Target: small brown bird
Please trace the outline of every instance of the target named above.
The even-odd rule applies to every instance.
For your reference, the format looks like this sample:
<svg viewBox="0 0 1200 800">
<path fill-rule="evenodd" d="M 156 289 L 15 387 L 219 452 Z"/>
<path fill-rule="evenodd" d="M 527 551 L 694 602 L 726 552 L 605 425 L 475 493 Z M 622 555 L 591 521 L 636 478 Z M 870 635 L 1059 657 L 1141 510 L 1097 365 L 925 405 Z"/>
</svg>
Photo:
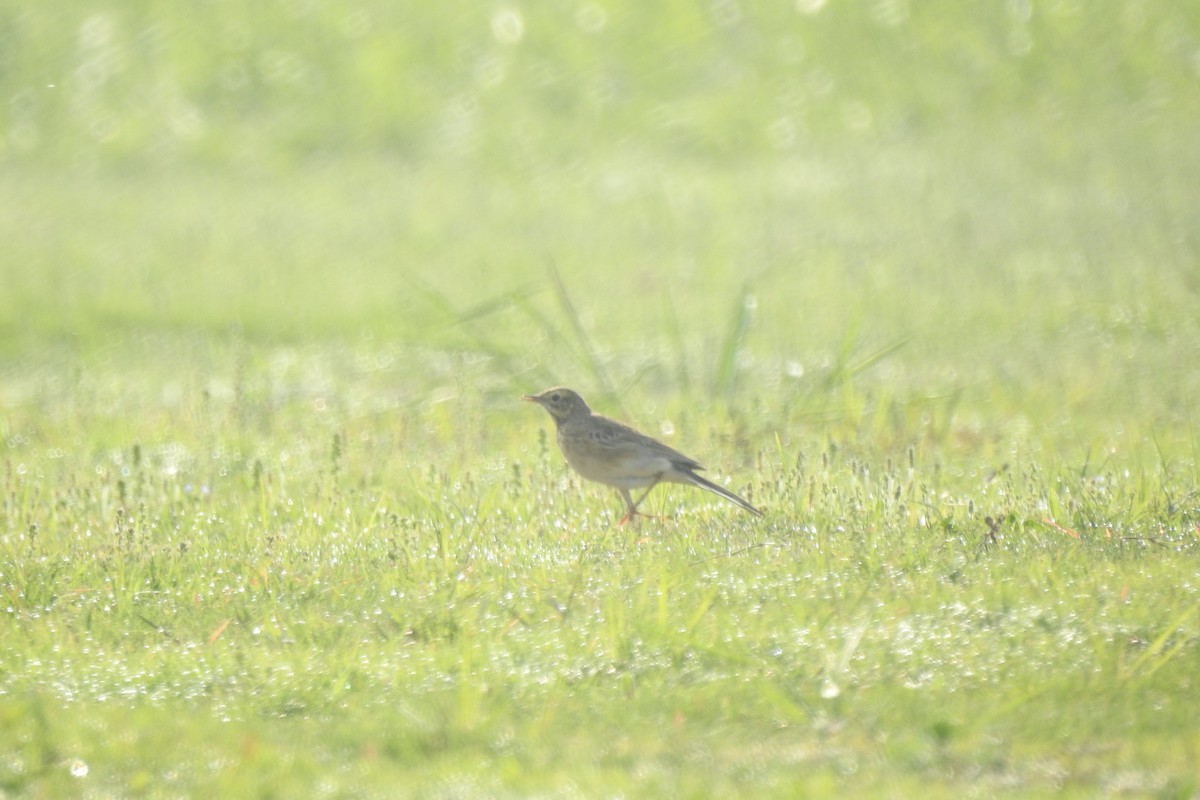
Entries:
<svg viewBox="0 0 1200 800">
<path fill-rule="evenodd" d="M 614 487 L 620 492 L 627 506 L 627 512 L 618 524 L 624 524 L 640 514 L 636 508 L 659 482 L 669 482 L 694 485 L 712 492 L 759 516 L 763 513 L 741 497 L 695 473 L 704 468 L 697 462 L 662 443 L 621 423 L 593 412 L 580 395 L 566 387 L 556 387 L 522 399 L 540 404 L 553 418 L 557 427 L 557 442 L 569 465 L 584 478 Z M 631 498 L 630 489 L 647 488 L 636 501 Z"/>
</svg>

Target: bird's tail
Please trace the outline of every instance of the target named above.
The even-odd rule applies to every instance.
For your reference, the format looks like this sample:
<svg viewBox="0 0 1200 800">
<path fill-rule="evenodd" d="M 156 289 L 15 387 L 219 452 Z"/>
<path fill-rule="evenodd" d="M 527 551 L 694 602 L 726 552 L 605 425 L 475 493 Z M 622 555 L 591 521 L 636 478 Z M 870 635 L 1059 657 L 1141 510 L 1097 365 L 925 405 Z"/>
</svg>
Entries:
<svg viewBox="0 0 1200 800">
<path fill-rule="evenodd" d="M 693 472 L 690 476 L 693 482 L 698 486 L 714 493 L 724 498 L 757 516 L 763 516 L 763 512 L 752 505 L 747 501 L 739 496 L 715 483 Z"/>
</svg>

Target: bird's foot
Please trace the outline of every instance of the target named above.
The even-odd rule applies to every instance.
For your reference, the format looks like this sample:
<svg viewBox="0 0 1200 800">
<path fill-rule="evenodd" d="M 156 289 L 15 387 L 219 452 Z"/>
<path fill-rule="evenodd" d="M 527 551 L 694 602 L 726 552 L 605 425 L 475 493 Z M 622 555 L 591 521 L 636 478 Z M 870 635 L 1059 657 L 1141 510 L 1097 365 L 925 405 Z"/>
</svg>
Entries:
<svg viewBox="0 0 1200 800">
<path fill-rule="evenodd" d="M 636 521 L 636 518 L 643 517 L 643 518 L 663 520 L 666 519 L 672 519 L 675 517 L 660 515 L 653 515 L 647 514 L 634 510 L 626 513 L 626 515 L 619 520 L 618 525 L 622 526 L 632 521 Z"/>
</svg>

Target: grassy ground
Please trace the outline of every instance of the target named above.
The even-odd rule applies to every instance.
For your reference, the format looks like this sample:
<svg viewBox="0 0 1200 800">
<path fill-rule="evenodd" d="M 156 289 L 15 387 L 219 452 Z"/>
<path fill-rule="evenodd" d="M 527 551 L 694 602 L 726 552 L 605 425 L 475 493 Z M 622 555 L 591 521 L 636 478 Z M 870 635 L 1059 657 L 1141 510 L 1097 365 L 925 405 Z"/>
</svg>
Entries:
<svg viewBox="0 0 1200 800">
<path fill-rule="evenodd" d="M 7 796 L 1196 796 L 1200 690 L 1200 461 L 1195 422 L 1200 356 L 1200 14 L 1184 3 L 797 3 L 446 6 L 416 14 L 384 4 L 88 4 L 56 2 L 1 13 L 0 256 L 0 794 Z M 572 384 L 601 409 L 668 439 L 769 512 L 760 521 L 695 490 L 656 489 L 649 510 L 670 517 L 618 528 L 619 498 L 566 471 L 545 415 L 516 398 L 555 383 Z"/>
</svg>

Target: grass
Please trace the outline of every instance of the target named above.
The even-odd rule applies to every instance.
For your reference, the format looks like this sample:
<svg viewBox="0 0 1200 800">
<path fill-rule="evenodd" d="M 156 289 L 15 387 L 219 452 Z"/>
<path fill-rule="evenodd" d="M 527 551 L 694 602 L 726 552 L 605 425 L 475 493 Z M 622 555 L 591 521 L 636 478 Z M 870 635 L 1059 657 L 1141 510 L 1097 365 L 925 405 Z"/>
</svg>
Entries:
<svg viewBox="0 0 1200 800">
<path fill-rule="evenodd" d="M 0 794 L 8 796 L 1194 796 L 1200 605 L 1194 561 L 1200 532 L 1195 398 L 1200 397 L 1196 241 L 1198 18 L 1187 4 L 722 4 L 654 9 L 618 3 L 551 8 L 447 6 L 418 15 L 377 4 L 214 6 L 209 14 L 151 1 L 110 10 L 56 2 L 7 15 L 0 65 L 4 213 L 0 215 Z M 571 384 L 600 407 L 669 440 L 769 513 L 761 522 L 706 494 L 664 487 L 646 502 L 662 519 L 619 528 L 616 495 L 566 471 L 545 417 L 516 398 L 555 383 Z"/>
</svg>

